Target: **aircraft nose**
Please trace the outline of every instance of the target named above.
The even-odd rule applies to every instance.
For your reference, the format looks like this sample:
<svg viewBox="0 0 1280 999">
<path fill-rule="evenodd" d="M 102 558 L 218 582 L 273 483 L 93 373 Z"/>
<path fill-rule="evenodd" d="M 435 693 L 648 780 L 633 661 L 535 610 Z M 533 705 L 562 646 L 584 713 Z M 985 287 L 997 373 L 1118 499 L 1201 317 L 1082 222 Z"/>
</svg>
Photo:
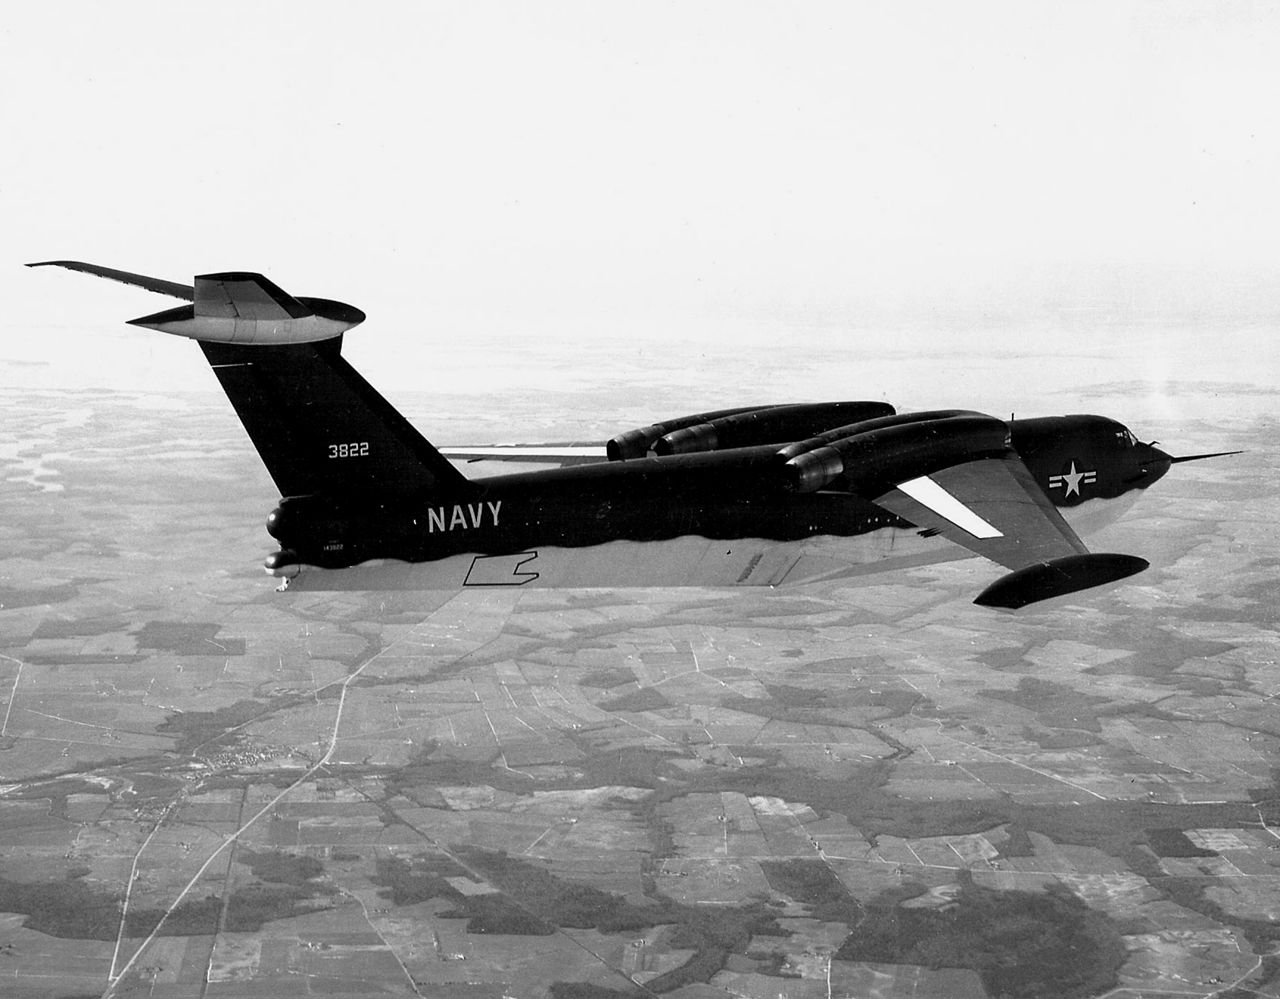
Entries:
<svg viewBox="0 0 1280 999">
<path fill-rule="evenodd" d="M 1167 473 L 1173 464 L 1227 456 L 1242 453 L 1237 451 L 1179 456 L 1172 456 L 1151 444 L 1136 443 L 1134 449 L 1138 465 L 1137 472 L 1127 480 L 1128 485 L 1144 488 L 1157 480 Z"/>
<path fill-rule="evenodd" d="M 1173 462 L 1173 457 L 1151 444 L 1138 444 L 1137 448 L 1140 465 L 1140 475 L 1143 480 L 1143 486 L 1153 483 L 1165 475 L 1169 470 Z"/>
</svg>

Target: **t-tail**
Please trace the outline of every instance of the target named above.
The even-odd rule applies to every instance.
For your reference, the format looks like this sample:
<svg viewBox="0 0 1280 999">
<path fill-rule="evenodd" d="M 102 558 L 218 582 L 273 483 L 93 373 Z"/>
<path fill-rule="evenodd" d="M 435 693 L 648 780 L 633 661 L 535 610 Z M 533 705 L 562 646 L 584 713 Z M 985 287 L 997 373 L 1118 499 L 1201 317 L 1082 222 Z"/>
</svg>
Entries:
<svg viewBox="0 0 1280 999">
<path fill-rule="evenodd" d="M 342 333 L 363 321 L 364 313 L 354 307 L 324 299 L 291 296 L 259 273 L 228 272 L 196 276 L 192 286 L 75 261 L 49 261 L 28 266 L 61 266 L 186 300 L 193 303 L 137 319 L 130 323 L 197 340 L 285 501 L 376 507 L 434 496 L 465 499 L 475 487 L 341 356 Z"/>
</svg>

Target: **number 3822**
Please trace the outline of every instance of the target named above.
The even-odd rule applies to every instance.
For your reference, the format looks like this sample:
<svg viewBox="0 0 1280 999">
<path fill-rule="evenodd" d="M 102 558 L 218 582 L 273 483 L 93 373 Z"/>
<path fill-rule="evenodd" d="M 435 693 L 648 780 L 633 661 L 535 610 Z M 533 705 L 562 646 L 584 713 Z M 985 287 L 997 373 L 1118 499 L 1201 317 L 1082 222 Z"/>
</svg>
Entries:
<svg viewBox="0 0 1280 999">
<path fill-rule="evenodd" d="M 370 446 L 368 442 L 351 442 L 338 444 L 332 443 L 328 444 L 328 458 L 344 458 L 368 456 Z"/>
</svg>

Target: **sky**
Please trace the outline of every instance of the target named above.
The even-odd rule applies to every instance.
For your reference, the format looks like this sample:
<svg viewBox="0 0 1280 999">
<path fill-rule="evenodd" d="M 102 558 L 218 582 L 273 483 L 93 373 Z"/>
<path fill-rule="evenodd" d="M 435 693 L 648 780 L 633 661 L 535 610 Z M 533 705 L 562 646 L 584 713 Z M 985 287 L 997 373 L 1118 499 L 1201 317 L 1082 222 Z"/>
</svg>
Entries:
<svg viewBox="0 0 1280 999">
<path fill-rule="evenodd" d="M 191 344 L 123 324 L 177 302 L 68 271 L 23 269 L 25 261 L 74 258 L 177 280 L 224 269 L 260 270 L 291 293 L 342 299 L 369 314 L 343 349 L 375 385 L 392 392 L 473 394 L 616 387 L 629 419 L 646 384 L 698 406 L 827 397 L 902 399 L 910 406 L 965 405 L 994 412 L 1051 402 L 1071 407 L 1072 393 L 1100 383 L 1133 384 L 1177 414 L 1176 384 L 1244 388 L 1257 411 L 1272 410 L 1280 363 L 1273 330 L 1280 318 L 1280 60 L 1280 5 L 1259 2 L 763 3 L 317 3 L 25 3 L 0 25 L 0 297 L 0 387 L 213 390 L 213 381 Z"/>
</svg>

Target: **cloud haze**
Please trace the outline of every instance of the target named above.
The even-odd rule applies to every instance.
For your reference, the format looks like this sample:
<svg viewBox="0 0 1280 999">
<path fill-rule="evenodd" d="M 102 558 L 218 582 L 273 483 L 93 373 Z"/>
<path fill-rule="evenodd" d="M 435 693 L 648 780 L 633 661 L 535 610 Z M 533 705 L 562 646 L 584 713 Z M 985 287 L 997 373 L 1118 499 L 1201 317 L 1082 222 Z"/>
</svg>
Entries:
<svg viewBox="0 0 1280 999">
<path fill-rule="evenodd" d="M 1062 386 L 1093 378 L 1095 356 L 1133 368 L 1158 355 L 1181 367 L 1242 337 L 1241 377 L 1264 379 L 1280 366 L 1265 329 L 1280 313 L 1273 262 L 1280 258 L 1280 126 L 1274 113 L 1280 12 L 1268 4 L 1109 3 L 1057 4 L 385 4 L 360 13 L 336 3 L 188 7 L 79 4 L 22 8 L 2 35 L 0 197 L 11 255 L 0 273 L 6 309 L 0 359 L 57 362 L 69 383 L 212 388 L 198 357 L 121 322 L 164 306 L 162 299 L 74 274 L 21 270 L 22 261 L 70 256 L 185 281 L 192 273 L 231 268 L 262 270 L 291 292 L 345 299 L 371 316 L 348 347 L 379 386 L 435 389 L 441 368 L 483 392 L 485 369 L 462 371 L 449 360 L 470 342 L 574 359 L 584 344 L 613 344 L 602 379 L 643 378 L 646 363 L 746 355 L 764 377 L 838 347 L 854 370 L 895 351 L 924 365 L 945 356 L 953 373 L 983 355 L 1054 356 Z M 8 366 L 0 376 L 19 383 L 36 369 Z"/>
</svg>

